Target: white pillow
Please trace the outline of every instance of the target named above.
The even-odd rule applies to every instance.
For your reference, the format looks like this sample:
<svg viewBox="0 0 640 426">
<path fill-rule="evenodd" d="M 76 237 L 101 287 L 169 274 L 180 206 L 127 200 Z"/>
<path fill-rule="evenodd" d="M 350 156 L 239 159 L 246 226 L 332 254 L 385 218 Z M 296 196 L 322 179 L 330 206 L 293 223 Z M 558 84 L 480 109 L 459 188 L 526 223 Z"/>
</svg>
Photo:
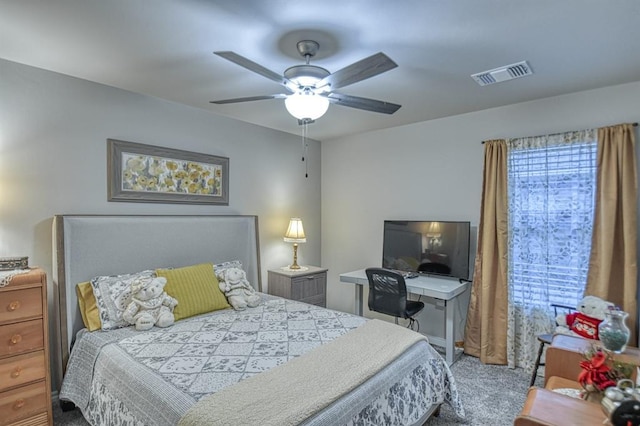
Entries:
<svg viewBox="0 0 640 426">
<path fill-rule="evenodd" d="M 92 279 L 91 284 L 100 316 L 102 330 L 109 330 L 128 326 L 131 325 L 122 318 L 122 314 L 127 307 L 131 300 L 131 283 L 135 280 L 141 278 L 151 278 L 156 276 L 154 270 L 146 270 L 137 273 L 111 276 L 99 276 Z"/>
</svg>

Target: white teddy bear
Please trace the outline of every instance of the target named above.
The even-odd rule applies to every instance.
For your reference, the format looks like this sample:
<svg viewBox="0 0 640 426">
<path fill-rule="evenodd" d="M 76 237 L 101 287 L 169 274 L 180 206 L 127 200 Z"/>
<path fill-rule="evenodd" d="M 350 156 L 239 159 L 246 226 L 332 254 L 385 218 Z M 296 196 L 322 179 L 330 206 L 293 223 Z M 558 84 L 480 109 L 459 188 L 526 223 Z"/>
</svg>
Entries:
<svg viewBox="0 0 640 426">
<path fill-rule="evenodd" d="M 240 268 L 230 267 L 220 272 L 218 276 L 219 280 L 219 289 L 224 293 L 228 301 L 235 310 L 243 310 L 247 307 L 256 307 L 260 302 L 260 296 L 257 295 L 254 289 L 247 280 L 245 271 Z"/>
<path fill-rule="evenodd" d="M 557 326 L 555 332 L 559 334 L 582 337 L 582 338 L 599 340 L 598 330 L 598 326 L 605 319 L 605 314 L 614 304 L 595 296 L 585 296 L 578 304 L 577 311 L 569 314 L 561 314 L 556 317 Z"/>
<path fill-rule="evenodd" d="M 131 290 L 132 296 L 131 301 L 123 314 L 123 319 L 131 324 L 135 324 L 136 330 L 147 330 L 151 328 L 155 325 L 159 327 L 167 327 L 173 324 L 175 319 L 173 313 L 173 309 L 179 303 L 176 299 L 168 295 L 164 290 L 167 280 L 163 277 L 150 277 L 152 278 L 138 279 L 131 284 Z"/>
</svg>

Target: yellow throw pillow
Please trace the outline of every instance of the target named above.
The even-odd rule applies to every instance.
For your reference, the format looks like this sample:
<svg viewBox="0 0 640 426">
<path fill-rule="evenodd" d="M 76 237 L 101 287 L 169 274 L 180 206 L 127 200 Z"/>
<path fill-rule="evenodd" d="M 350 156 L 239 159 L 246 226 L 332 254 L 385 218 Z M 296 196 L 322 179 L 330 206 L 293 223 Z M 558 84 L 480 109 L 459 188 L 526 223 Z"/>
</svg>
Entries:
<svg viewBox="0 0 640 426">
<path fill-rule="evenodd" d="M 219 289 L 218 282 L 213 270 L 213 266 L 210 262 L 186 267 L 171 269 L 157 269 L 156 273 L 158 277 L 164 277 L 168 280 L 164 289 L 166 293 L 178 300 L 178 304 L 175 308 L 173 313 L 176 320 L 186 318 L 200 314 L 230 307 L 225 296 Z"/>
<path fill-rule="evenodd" d="M 101 324 L 99 312 L 94 294 L 93 293 L 93 289 L 90 282 L 77 283 L 76 290 L 80 310 L 84 325 L 89 331 L 93 331 L 101 329 Z"/>
</svg>

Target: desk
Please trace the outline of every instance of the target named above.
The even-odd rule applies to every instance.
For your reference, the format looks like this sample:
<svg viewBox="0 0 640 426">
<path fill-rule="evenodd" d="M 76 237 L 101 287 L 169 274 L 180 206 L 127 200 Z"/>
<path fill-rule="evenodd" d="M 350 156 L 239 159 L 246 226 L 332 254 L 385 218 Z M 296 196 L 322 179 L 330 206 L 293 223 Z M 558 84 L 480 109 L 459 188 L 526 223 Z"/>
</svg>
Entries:
<svg viewBox="0 0 640 426">
<path fill-rule="evenodd" d="M 407 292 L 418 295 L 422 295 L 440 300 L 444 304 L 445 310 L 445 339 L 434 336 L 428 336 L 429 340 L 436 345 L 445 347 L 445 358 L 448 365 L 453 364 L 455 352 L 455 308 L 454 303 L 455 299 L 467 289 L 468 283 L 465 282 L 461 283 L 456 279 L 451 279 L 420 275 L 415 278 L 405 279 Z M 346 283 L 351 283 L 355 284 L 356 313 L 361 316 L 363 315 L 363 287 L 369 285 L 365 270 L 361 269 L 356 271 L 340 274 L 340 281 Z"/>
</svg>

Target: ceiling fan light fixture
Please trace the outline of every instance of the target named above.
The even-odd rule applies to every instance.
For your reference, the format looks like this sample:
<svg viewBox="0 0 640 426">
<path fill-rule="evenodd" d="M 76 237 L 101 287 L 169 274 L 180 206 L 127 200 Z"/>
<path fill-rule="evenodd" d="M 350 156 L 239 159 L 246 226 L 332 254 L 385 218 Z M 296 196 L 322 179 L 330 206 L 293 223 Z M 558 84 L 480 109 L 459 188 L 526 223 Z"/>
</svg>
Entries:
<svg viewBox="0 0 640 426">
<path fill-rule="evenodd" d="M 316 55 L 320 46 L 315 40 L 302 40 L 296 44 L 298 52 L 305 60 L 305 64 L 289 67 L 281 75 L 251 60 L 231 51 L 216 51 L 215 54 L 246 69 L 262 76 L 286 88 L 291 95 L 282 93 L 220 100 L 210 102 L 216 104 L 225 104 L 272 99 L 285 99 L 285 106 L 289 113 L 303 123 L 307 124 L 324 115 L 330 103 L 342 106 L 380 113 L 391 114 L 395 113 L 401 106 L 393 103 L 337 93 L 336 90 L 375 76 L 395 68 L 397 64 L 382 52 L 377 53 L 331 73 L 326 69 L 310 63 L 310 59 Z"/>
<path fill-rule="evenodd" d="M 305 87 L 313 87 L 321 80 L 316 77 L 312 76 L 300 76 L 290 80 L 292 80 L 292 81 L 300 86 Z"/>
<path fill-rule="evenodd" d="M 303 92 L 290 95 L 285 99 L 285 107 L 290 114 L 299 120 L 315 120 L 323 116 L 329 108 L 329 100 L 325 97 L 317 95 L 312 92 Z"/>
<path fill-rule="evenodd" d="M 305 64 L 307 65 L 299 65 L 293 66 L 285 70 L 284 75 L 285 78 L 293 82 L 302 89 L 308 88 L 311 89 L 315 89 L 316 85 L 326 77 L 330 75 L 329 71 L 321 67 Z M 325 85 L 324 91 L 329 90 Z"/>
</svg>

